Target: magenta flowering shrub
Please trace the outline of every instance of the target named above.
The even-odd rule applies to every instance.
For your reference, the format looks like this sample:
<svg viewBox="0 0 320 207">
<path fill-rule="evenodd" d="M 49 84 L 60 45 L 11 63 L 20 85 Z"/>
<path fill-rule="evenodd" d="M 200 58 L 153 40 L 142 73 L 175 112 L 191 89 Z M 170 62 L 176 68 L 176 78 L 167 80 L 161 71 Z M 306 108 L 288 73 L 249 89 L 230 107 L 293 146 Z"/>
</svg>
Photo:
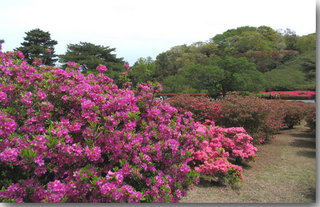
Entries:
<svg viewBox="0 0 320 207">
<path fill-rule="evenodd" d="M 252 142 L 253 138 L 247 134 L 243 127 L 239 127 L 225 128 L 217 127 L 213 121 L 206 121 L 211 125 L 202 125 L 198 127 L 197 132 L 199 136 L 205 137 L 204 141 L 200 143 L 200 148 L 196 151 L 193 152 L 193 162 L 197 171 L 202 175 L 206 175 L 216 177 L 220 179 L 220 180 L 224 180 L 232 184 L 243 180 L 242 169 L 240 166 L 231 163 L 228 159 L 232 158 L 249 161 L 251 160 L 255 160 L 255 153 L 258 149 L 254 147 Z"/>
<path fill-rule="evenodd" d="M 161 86 L 156 84 L 140 84 L 136 90 L 132 90 L 129 83 L 120 88 L 114 84 L 113 80 L 102 73 L 108 69 L 101 65 L 96 68 L 100 73 L 96 76 L 91 74 L 84 76 L 79 70 L 79 65 L 70 62 L 65 70 L 49 66 L 41 65 L 41 61 L 36 60 L 33 65 L 28 65 L 19 51 L 3 53 L 0 51 L 0 165 L 2 174 L 0 178 L 0 202 L 176 202 L 197 182 L 199 174 L 192 168 L 188 164 L 192 158 L 192 152 L 198 147 L 200 139 L 195 135 L 198 124 L 193 121 L 190 112 L 183 115 L 178 114 L 176 109 L 167 104 L 156 100 L 153 94 L 161 90 Z"/>
</svg>

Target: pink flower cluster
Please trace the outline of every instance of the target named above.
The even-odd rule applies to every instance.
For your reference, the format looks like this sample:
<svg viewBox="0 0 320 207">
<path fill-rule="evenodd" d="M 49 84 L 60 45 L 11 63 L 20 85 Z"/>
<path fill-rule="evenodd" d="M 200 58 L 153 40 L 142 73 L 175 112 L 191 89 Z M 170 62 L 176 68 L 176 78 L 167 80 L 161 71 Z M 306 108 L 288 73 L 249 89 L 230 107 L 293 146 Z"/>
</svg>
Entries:
<svg viewBox="0 0 320 207">
<path fill-rule="evenodd" d="M 255 153 L 258 149 L 254 147 L 252 142 L 253 138 L 247 134 L 245 130 L 241 127 L 223 128 L 215 126 L 214 122 L 211 122 L 210 125 L 203 125 L 198 127 L 197 131 L 200 136 L 204 137 L 204 141 L 200 143 L 200 148 L 196 151 L 193 152 L 194 163 L 196 163 L 195 169 L 202 175 L 207 175 L 216 177 L 221 178 L 227 178 L 229 183 L 233 183 L 238 181 L 243 180 L 242 169 L 240 166 L 230 163 L 227 159 L 233 158 L 245 160 L 255 160 Z"/>
</svg>

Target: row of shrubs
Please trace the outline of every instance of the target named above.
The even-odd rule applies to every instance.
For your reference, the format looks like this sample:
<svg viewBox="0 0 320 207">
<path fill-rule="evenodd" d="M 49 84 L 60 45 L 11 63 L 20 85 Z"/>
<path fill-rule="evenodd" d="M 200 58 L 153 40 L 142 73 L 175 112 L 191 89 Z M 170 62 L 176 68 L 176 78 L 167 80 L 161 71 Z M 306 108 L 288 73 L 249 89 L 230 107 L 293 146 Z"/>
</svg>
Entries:
<svg viewBox="0 0 320 207">
<path fill-rule="evenodd" d="M 166 101 L 172 106 L 176 107 L 181 113 L 192 112 L 196 121 L 202 122 L 206 119 L 214 120 L 217 125 L 224 127 L 243 127 L 254 139 L 254 144 L 266 142 L 269 140 L 283 128 L 292 128 L 299 123 L 305 118 L 312 132 L 315 133 L 315 104 L 296 101 L 274 100 L 268 100 L 257 97 L 253 95 L 249 96 L 244 96 L 233 94 L 222 100 L 211 101 L 206 97 L 196 97 L 181 95 L 176 96 L 169 99 Z"/>
<path fill-rule="evenodd" d="M 139 85 L 134 91 L 124 72 L 122 79 L 121 88 L 103 73 L 108 69 L 102 65 L 96 67 L 99 72 L 97 76 L 91 74 L 84 76 L 79 70 L 79 64 L 69 62 L 65 70 L 59 68 L 42 65 L 40 60 L 35 61 L 32 65 L 28 65 L 20 51 L 3 53 L 0 49 L 0 166 L 1 170 L 0 185 L 0 202 L 176 202 L 198 183 L 200 175 L 207 175 L 233 184 L 243 179 L 241 167 L 230 162 L 230 159 L 245 160 L 249 161 L 254 160 L 257 148 L 252 145 L 253 138 L 241 127 L 221 128 L 205 117 L 209 115 L 195 113 L 195 118 L 201 120 L 202 123 L 195 121 L 190 112 L 180 113 L 169 104 L 156 100 L 153 94 L 161 92 L 161 85 L 148 83 Z M 208 103 L 204 108 L 213 105 Z"/>
</svg>

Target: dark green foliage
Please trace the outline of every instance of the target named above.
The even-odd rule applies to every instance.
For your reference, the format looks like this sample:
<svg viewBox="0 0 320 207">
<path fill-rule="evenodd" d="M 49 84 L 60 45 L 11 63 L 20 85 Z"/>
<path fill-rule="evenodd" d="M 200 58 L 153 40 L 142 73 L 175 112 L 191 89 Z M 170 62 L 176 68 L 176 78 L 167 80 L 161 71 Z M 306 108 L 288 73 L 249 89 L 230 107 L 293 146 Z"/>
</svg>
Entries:
<svg viewBox="0 0 320 207">
<path fill-rule="evenodd" d="M 52 40 L 49 32 L 45 32 L 37 28 L 25 33 L 27 37 L 24 37 L 24 42 L 21 43 L 22 46 L 16 49 L 23 53 L 25 57 L 25 59 L 29 64 L 33 64 L 32 63 L 35 58 L 38 58 L 42 60 L 43 64 L 48 65 L 53 65 L 57 60 L 57 55 L 54 54 L 54 46 L 58 43 L 56 40 Z M 49 49 L 50 51 L 47 50 Z"/>
<path fill-rule="evenodd" d="M 311 104 L 310 104 L 307 109 L 306 112 L 305 119 L 307 123 L 307 125 L 310 129 L 312 134 L 315 135 L 316 135 L 316 109 L 315 105 Z"/>
<path fill-rule="evenodd" d="M 216 65 L 220 67 L 220 68 L 224 70 L 224 78 L 221 82 L 222 91 L 224 95 L 229 91 L 249 91 L 254 92 L 258 91 L 262 88 L 262 84 L 264 80 L 263 76 L 261 72 L 257 71 L 253 63 L 249 62 L 245 57 L 240 58 L 236 58 L 229 56 L 216 60 Z"/>
<path fill-rule="evenodd" d="M 296 45 L 298 51 L 300 51 L 302 53 L 309 51 L 315 51 L 316 49 L 316 34 L 314 33 L 312 34 L 307 35 L 299 37 L 298 37 Z"/>
<path fill-rule="evenodd" d="M 162 82 L 162 84 L 164 88 L 163 93 L 183 93 L 188 91 L 191 87 L 189 84 L 189 82 L 184 76 L 180 75 L 176 75 L 172 76 L 169 76 L 165 78 Z"/>
<path fill-rule="evenodd" d="M 184 70 L 184 75 L 185 77 L 188 81 L 189 85 L 198 90 L 199 90 L 203 89 L 208 90 L 208 95 L 210 96 L 214 96 L 214 95 L 222 90 L 222 86 L 221 84 L 222 82 L 225 78 L 225 71 L 222 69 L 215 65 L 202 65 L 198 64 L 189 67 Z"/>
<path fill-rule="evenodd" d="M 295 32 L 287 28 L 283 33 L 283 37 L 286 45 L 286 50 L 297 50 L 297 41 L 298 37 Z"/>
<path fill-rule="evenodd" d="M 151 57 L 146 57 L 148 58 L 139 58 L 136 62 L 130 69 L 128 72 L 128 76 L 132 81 L 133 86 L 135 86 L 140 83 L 145 83 L 149 81 L 153 81 L 154 79 L 156 67 L 155 62 Z"/>
</svg>

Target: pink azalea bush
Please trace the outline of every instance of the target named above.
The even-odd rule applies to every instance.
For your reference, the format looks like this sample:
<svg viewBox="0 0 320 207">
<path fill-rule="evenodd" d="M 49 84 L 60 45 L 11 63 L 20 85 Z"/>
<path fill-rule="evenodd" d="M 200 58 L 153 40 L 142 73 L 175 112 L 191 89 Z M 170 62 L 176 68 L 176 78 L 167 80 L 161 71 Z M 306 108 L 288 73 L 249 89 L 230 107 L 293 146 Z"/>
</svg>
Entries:
<svg viewBox="0 0 320 207">
<path fill-rule="evenodd" d="M 253 140 L 241 129 L 219 129 L 212 124 L 203 132 L 198 132 L 205 126 L 194 121 L 190 112 L 178 114 L 177 109 L 154 98 L 154 94 L 161 92 L 161 85 L 149 83 L 138 85 L 136 90 L 131 89 L 130 83 L 123 83 L 123 88 L 119 88 L 110 78 L 104 75 L 108 67 L 100 65 L 96 68 L 100 73 L 96 76 L 92 74 L 85 76 L 79 71 L 80 65 L 70 62 L 65 70 L 49 66 L 41 65 L 41 60 L 37 59 L 29 66 L 20 51 L 4 53 L 0 52 L 0 166 L 2 170 L 0 181 L 0 202 L 177 202 L 193 185 L 198 183 L 199 173 L 222 177 L 231 175 L 235 178 L 242 178 L 241 167 L 230 164 L 227 158 L 232 156 L 250 160 L 254 157 L 255 148 L 249 143 Z M 207 165 L 207 161 L 217 160 L 222 159 L 216 163 Z M 204 157 L 197 155 L 202 151 L 208 154 Z"/>
<path fill-rule="evenodd" d="M 96 76 L 91 74 L 84 76 L 79 70 L 79 65 L 70 62 L 65 70 L 58 68 L 42 65 L 40 60 L 35 60 L 33 66 L 27 64 L 20 51 L 4 53 L 0 52 L 0 147 L 0 163 L 2 171 L 0 197 L 0 202 L 177 202 L 197 181 L 199 174 L 188 166 L 192 151 L 199 141 L 195 135 L 197 125 L 192 119 L 190 114 L 182 115 L 177 114 L 177 110 L 168 104 L 164 104 L 154 99 L 153 94 L 161 90 L 160 85 L 144 84 L 139 85 L 136 90 L 131 90 L 130 84 L 123 88 L 118 88 L 111 79 L 102 73 L 107 70 L 106 66 L 101 65 L 96 68 L 100 73 Z"/>
<path fill-rule="evenodd" d="M 213 121 L 208 121 L 208 126 L 202 125 L 198 127 L 197 131 L 200 136 L 207 137 L 204 141 L 200 143 L 200 148 L 196 151 L 193 152 L 193 162 L 195 165 L 195 169 L 202 175 L 207 175 L 219 178 L 219 179 L 224 180 L 232 184 L 243 180 L 242 169 L 240 166 L 231 163 L 228 159 L 233 158 L 250 161 L 251 160 L 255 160 L 255 154 L 258 149 L 254 147 L 252 142 L 253 138 L 247 134 L 243 127 L 239 127 L 225 128 L 217 127 Z"/>
</svg>

